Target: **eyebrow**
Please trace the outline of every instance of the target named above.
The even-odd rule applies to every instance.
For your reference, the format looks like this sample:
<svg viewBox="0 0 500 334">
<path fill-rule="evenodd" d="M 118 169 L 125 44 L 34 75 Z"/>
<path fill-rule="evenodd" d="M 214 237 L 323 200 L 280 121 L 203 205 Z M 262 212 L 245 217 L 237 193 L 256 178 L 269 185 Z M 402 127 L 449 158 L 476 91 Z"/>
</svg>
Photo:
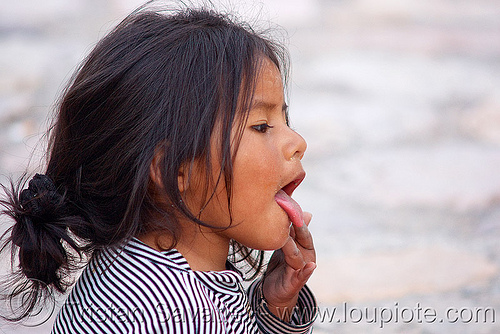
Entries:
<svg viewBox="0 0 500 334">
<path fill-rule="evenodd" d="M 250 109 L 252 110 L 255 109 L 260 109 L 271 110 L 275 108 L 276 106 L 276 104 L 263 101 L 257 101 L 256 103 L 252 104 Z M 287 112 L 289 107 L 286 103 L 283 103 L 282 108 L 282 112 Z"/>
</svg>

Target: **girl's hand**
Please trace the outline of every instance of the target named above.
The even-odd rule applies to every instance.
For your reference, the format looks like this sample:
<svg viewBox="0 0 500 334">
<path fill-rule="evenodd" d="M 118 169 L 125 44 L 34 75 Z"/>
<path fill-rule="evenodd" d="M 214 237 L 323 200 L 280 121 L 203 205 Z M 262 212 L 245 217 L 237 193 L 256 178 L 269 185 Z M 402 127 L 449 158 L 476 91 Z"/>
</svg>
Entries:
<svg viewBox="0 0 500 334">
<path fill-rule="evenodd" d="M 312 236 L 308 228 L 313 214 L 305 211 L 303 215 L 304 223 L 301 228 L 294 225 L 290 227 L 290 235 L 284 246 L 280 249 L 275 251 L 271 258 L 263 280 L 263 295 L 271 312 L 283 321 L 289 322 L 293 309 L 297 302 L 299 292 L 306 283 L 316 267 L 316 256 Z"/>
</svg>

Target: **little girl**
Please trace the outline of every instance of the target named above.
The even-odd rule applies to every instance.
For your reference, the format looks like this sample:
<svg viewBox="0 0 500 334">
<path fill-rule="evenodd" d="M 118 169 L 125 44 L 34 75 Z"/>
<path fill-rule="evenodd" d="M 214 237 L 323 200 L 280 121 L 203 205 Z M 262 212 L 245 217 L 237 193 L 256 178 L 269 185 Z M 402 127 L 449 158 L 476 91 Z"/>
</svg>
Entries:
<svg viewBox="0 0 500 334">
<path fill-rule="evenodd" d="M 51 136 L 48 165 L 44 174 L 36 174 L 25 189 L 13 186 L 3 204 L 6 213 L 16 221 L 6 235 L 8 244 L 19 260 L 19 270 L 11 285 L 10 300 L 21 299 L 17 321 L 34 314 L 40 300 L 54 291 L 62 293 L 74 283 L 71 275 L 83 258 L 89 260 L 56 318 L 52 333 L 310 333 L 316 314 L 316 304 L 312 293 L 305 285 L 316 266 L 314 245 L 307 226 L 311 219 L 290 196 L 305 176 L 301 163 L 306 146 L 304 139 L 289 127 L 283 84 L 286 74 L 286 54 L 282 48 L 244 24 L 233 21 L 228 16 L 205 9 L 185 9 L 167 13 L 143 9 L 133 13 L 98 43 L 79 69 L 62 97 Z M 264 276 L 252 282 L 246 294 L 242 287 L 243 275 L 234 264 L 247 263 L 247 281 L 258 276 L 264 264 L 263 250 L 275 250 Z"/>
</svg>

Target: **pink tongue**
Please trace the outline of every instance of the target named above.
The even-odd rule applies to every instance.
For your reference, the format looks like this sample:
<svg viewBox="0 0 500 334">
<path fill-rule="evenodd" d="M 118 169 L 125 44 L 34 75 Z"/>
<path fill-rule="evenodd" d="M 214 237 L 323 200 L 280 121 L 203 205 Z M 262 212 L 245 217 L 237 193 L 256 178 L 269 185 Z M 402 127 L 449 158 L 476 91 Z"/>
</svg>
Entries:
<svg viewBox="0 0 500 334">
<path fill-rule="evenodd" d="M 294 200 L 282 190 L 281 190 L 275 195 L 275 199 L 278 204 L 287 214 L 292 223 L 297 227 L 301 227 L 303 223 L 303 213 L 301 208 L 298 203 Z"/>
</svg>

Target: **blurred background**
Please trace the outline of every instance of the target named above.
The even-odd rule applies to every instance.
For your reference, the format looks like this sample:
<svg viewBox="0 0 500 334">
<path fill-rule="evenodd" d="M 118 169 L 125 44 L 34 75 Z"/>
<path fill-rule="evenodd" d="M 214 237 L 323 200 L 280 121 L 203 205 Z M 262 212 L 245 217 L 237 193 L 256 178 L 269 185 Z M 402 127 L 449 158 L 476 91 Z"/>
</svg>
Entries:
<svg viewBox="0 0 500 334">
<path fill-rule="evenodd" d="M 307 139 L 309 147 L 303 162 L 309 176 L 293 195 L 304 209 L 313 213 L 312 229 L 318 253 L 318 267 L 310 282 L 323 312 L 337 310 L 332 320 L 324 314 L 315 324 L 315 333 L 499 333 L 500 324 L 500 0 L 269 0 L 256 3 L 233 1 L 235 9 L 280 24 L 287 32 L 292 61 L 292 78 L 290 89 L 292 126 Z M 0 7 L 0 182 L 5 184 L 8 176 L 18 177 L 27 167 L 30 174 L 42 170 L 46 132 L 56 99 L 77 65 L 100 38 L 141 2 L 134 0 L 23 0 L 11 1 L 3 0 Z M 42 326 L 31 328 L 0 322 L 0 333 L 45 333 L 50 331 L 52 319 Z M 418 321 L 416 311 L 419 306 L 437 312 L 437 321 Z M 382 328 L 380 311 L 384 308 L 391 310 L 392 320 Z M 449 307 L 459 311 L 453 323 L 444 318 Z M 413 309 L 413 319 L 407 313 L 396 319 L 404 308 Z M 11 222 L 1 220 L 0 231 L 5 230 Z M 7 272 L 8 260 L 4 257 L 1 272 Z M 489 308 L 486 318 L 480 311 Z"/>
</svg>

